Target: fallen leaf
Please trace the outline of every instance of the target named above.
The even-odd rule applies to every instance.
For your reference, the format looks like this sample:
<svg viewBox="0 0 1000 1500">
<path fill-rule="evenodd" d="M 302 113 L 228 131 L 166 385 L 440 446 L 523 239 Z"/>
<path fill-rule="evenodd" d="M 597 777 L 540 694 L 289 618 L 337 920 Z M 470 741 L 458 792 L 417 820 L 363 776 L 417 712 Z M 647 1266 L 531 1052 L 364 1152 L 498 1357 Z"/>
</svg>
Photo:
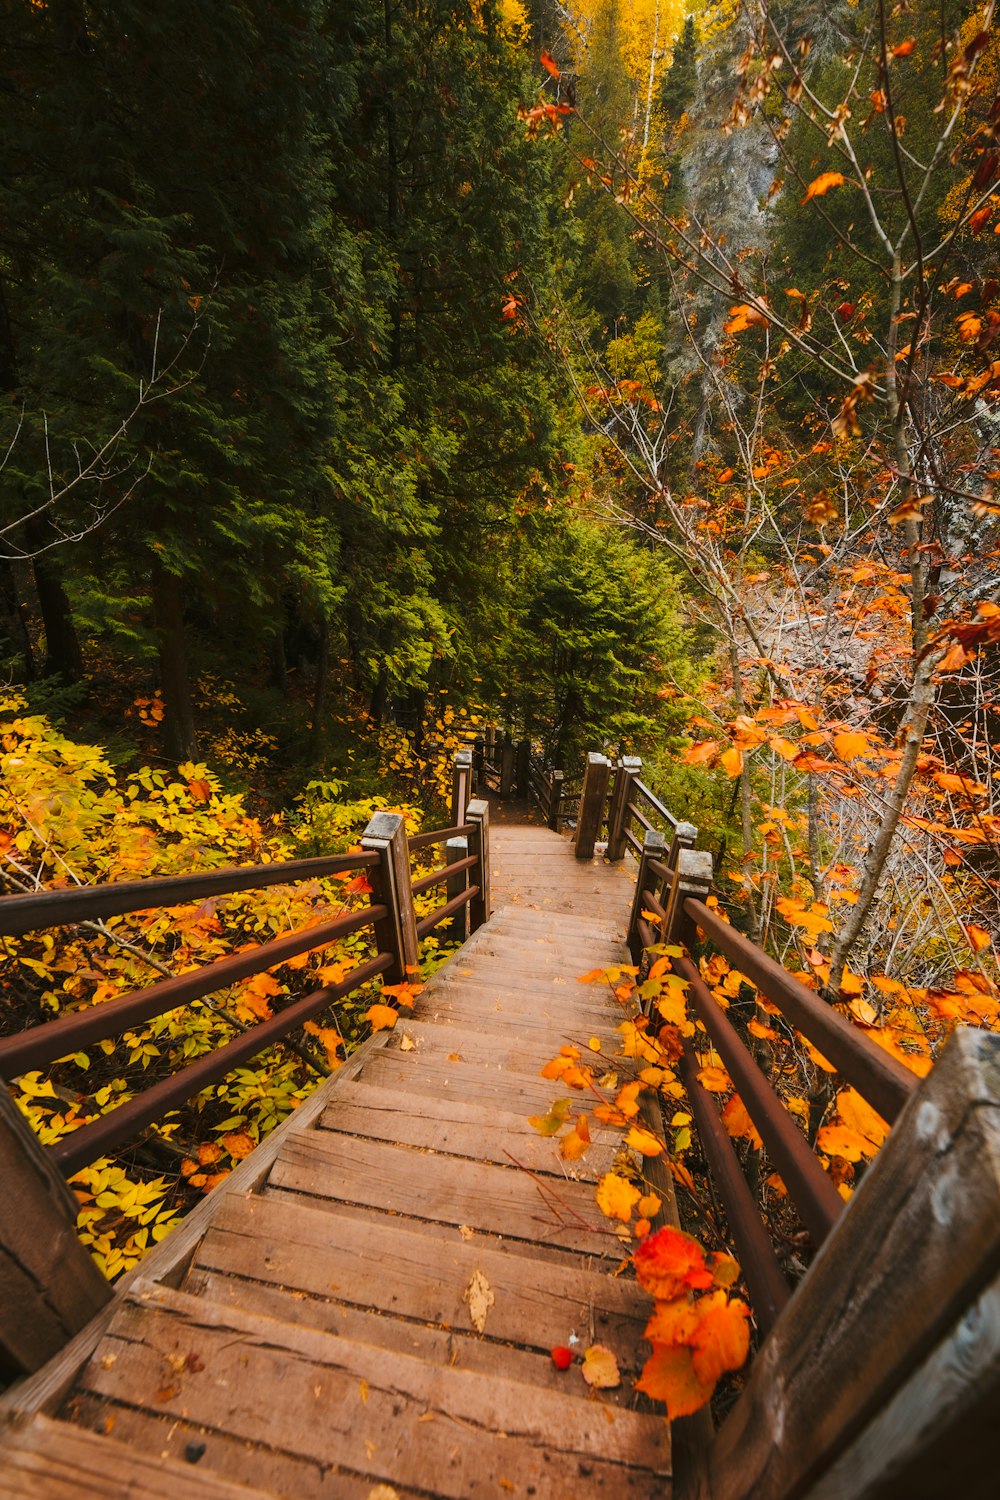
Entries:
<svg viewBox="0 0 1000 1500">
<path fill-rule="evenodd" d="M 552 1360 L 557 1369 L 564 1371 L 572 1365 L 575 1357 L 572 1350 L 565 1346 L 556 1346 L 550 1350 Z"/>
<path fill-rule="evenodd" d="M 639 1285 L 657 1299 L 670 1300 L 689 1290 L 708 1288 L 712 1283 L 712 1274 L 706 1267 L 704 1251 L 697 1241 L 669 1224 L 649 1237 L 634 1251 L 633 1260 Z"/>
<path fill-rule="evenodd" d="M 484 1274 L 478 1268 L 473 1274 L 471 1279 L 463 1294 L 463 1300 L 469 1304 L 470 1320 L 477 1333 L 484 1334 L 488 1313 L 495 1303 L 494 1294 Z"/>
<path fill-rule="evenodd" d="M 563 1138 L 560 1144 L 560 1155 L 564 1160 L 573 1161 L 580 1159 L 586 1151 L 591 1142 L 591 1138 L 587 1115 L 577 1116 L 572 1130 Z"/>
<path fill-rule="evenodd" d="M 415 1049 L 416 1044 L 412 1037 L 404 1033 L 400 1035 L 399 1049 L 404 1052 Z"/>
<path fill-rule="evenodd" d="M 598 1206 L 606 1216 L 626 1223 L 630 1221 L 633 1209 L 641 1197 L 640 1191 L 628 1180 L 613 1172 L 608 1172 L 600 1180 L 596 1189 L 595 1195 Z"/>
<path fill-rule="evenodd" d="M 614 1353 L 607 1346 L 600 1344 L 593 1344 L 584 1351 L 582 1371 L 583 1378 L 590 1387 L 601 1389 L 614 1389 L 621 1385 L 621 1376 Z"/>
<path fill-rule="evenodd" d="M 714 1383 L 700 1379 L 694 1368 L 693 1351 L 684 1345 L 654 1344 L 653 1354 L 644 1366 L 640 1379 L 636 1383 L 636 1389 L 665 1404 L 669 1418 L 673 1420 L 696 1412 L 709 1400 L 714 1389 Z"/>
</svg>

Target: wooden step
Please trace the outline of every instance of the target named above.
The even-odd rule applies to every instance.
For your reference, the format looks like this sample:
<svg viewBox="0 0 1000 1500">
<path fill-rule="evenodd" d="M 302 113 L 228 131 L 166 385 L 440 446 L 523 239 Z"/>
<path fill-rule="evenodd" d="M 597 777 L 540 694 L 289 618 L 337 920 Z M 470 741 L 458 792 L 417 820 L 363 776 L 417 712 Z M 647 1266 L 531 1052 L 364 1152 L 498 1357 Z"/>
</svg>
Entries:
<svg viewBox="0 0 1000 1500">
<path fill-rule="evenodd" d="M 416 1148 L 379 1141 L 345 1138 L 334 1132 L 316 1131 L 288 1140 L 272 1167 L 265 1192 L 293 1193 L 313 1206 L 348 1204 L 420 1221 L 459 1226 L 569 1252 L 621 1260 L 622 1244 L 596 1205 L 593 1182 L 573 1180 L 569 1164 L 566 1180 L 536 1177 L 513 1160 L 506 1166 L 452 1156 L 434 1150 L 434 1122 L 429 1120 L 425 1148 Z"/>
<path fill-rule="evenodd" d="M 24 1428 L 7 1428 L 0 1435 L 0 1492 L 6 1500 L 189 1500 L 274 1500 L 274 1492 L 227 1480 L 200 1467 L 202 1443 L 194 1441 L 189 1444 L 190 1457 L 179 1461 L 131 1447 L 72 1424 L 37 1416 Z M 114 1412 L 108 1412 L 108 1422 L 113 1429 Z"/>
<path fill-rule="evenodd" d="M 437 1152 L 503 1165 L 509 1163 L 511 1154 L 527 1169 L 563 1179 L 568 1168 L 560 1156 L 558 1138 L 545 1137 L 530 1125 L 528 1116 L 482 1104 L 448 1098 L 411 1100 L 395 1091 L 360 1082 L 338 1092 L 321 1117 L 318 1128 L 359 1138 L 424 1148 L 430 1141 Z M 572 1165 L 577 1177 L 592 1180 L 609 1169 L 620 1143 L 620 1133 L 590 1121 L 592 1143 L 582 1159 Z M 580 1099 L 578 1113 L 588 1109 L 587 1100 Z"/>
<path fill-rule="evenodd" d="M 507 1379 L 500 1345 L 491 1374 L 430 1364 L 422 1358 L 291 1324 L 180 1292 L 140 1283 L 126 1301 L 81 1378 L 79 1413 L 92 1423 L 114 1414 L 133 1440 L 173 1456 L 193 1440 L 206 1443 L 204 1467 L 239 1480 L 255 1472 L 271 1481 L 269 1457 L 280 1454 L 284 1490 L 297 1496 L 358 1497 L 377 1482 L 452 1500 L 491 1500 L 504 1493 L 554 1500 L 624 1497 L 664 1500 L 670 1495 L 670 1431 L 663 1419 L 615 1406 L 584 1387 L 577 1370 L 568 1371 L 565 1393 Z"/>
<path fill-rule="evenodd" d="M 597 1340 L 613 1348 L 624 1375 L 637 1375 L 637 1353 L 651 1303 L 634 1282 L 574 1265 L 540 1261 L 474 1233 L 432 1233 L 399 1220 L 369 1221 L 266 1197 L 227 1201 L 195 1256 L 185 1290 L 386 1347 L 401 1347 L 457 1368 L 492 1370 L 518 1352 L 517 1379 L 564 1391 L 566 1383 L 549 1358 L 554 1345 L 584 1346 Z M 485 1278 L 495 1299 L 486 1316 L 485 1337 L 473 1329 L 467 1290 L 476 1271 Z M 632 1399 L 627 1385 L 607 1397 L 615 1406 Z M 388 1275 L 373 1275 L 373 1264 L 385 1265 Z"/>
</svg>

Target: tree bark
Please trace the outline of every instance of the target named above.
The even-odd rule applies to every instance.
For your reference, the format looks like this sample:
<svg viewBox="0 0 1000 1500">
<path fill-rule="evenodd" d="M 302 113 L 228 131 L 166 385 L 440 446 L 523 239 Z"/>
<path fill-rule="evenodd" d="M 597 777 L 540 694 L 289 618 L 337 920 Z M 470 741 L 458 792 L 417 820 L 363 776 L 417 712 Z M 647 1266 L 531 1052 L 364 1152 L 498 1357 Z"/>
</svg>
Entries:
<svg viewBox="0 0 1000 1500">
<path fill-rule="evenodd" d="M 158 650 L 161 688 L 166 711 L 164 721 L 164 749 L 172 760 L 197 760 L 199 750 L 190 690 L 183 612 L 183 596 L 180 577 L 165 568 L 159 557 L 154 557 L 152 568 L 152 587 L 154 627 Z"/>
<path fill-rule="evenodd" d="M 69 600 L 56 567 L 47 557 L 37 557 L 32 560 L 32 571 L 45 633 L 45 673 L 61 675 L 67 682 L 77 682 L 83 676 L 83 659 L 79 640 L 72 617 Z"/>
</svg>

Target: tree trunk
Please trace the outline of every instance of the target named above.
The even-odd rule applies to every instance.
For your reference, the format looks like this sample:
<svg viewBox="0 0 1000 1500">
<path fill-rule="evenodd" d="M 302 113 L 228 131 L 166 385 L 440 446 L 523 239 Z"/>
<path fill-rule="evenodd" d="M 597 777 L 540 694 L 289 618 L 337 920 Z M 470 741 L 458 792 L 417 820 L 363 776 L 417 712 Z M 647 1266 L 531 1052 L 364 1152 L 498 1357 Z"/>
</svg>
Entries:
<svg viewBox="0 0 1000 1500">
<path fill-rule="evenodd" d="M 29 628 L 27 606 L 22 603 L 15 568 L 8 560 L 0 563 L 0 598 L 5 628 L 14 651 L 20 651 L 23 661 L 23 680 L 29 684 L 37 678 L 37 671 Z"/>
<path fill-rule="evenodd" d="M 32 569 L 45 635 L 45 673 L 61 675 L 67 682 L 77 682 L 83 676 L 83 658 L 78 636 L 72 618 L 69 601 L 57 569 L 47 556 L 32 559 Z"/>
<path fill-rule="evenodd" d="M 319 761 L 323 744 L 323 727 L 329 671 L 329 622 L 325 613 L 321 622 L 318 658 L 312 712 L 312 721 L 308 757 L 310 763 L 315 764 Z"/>
<path fill-rule="evenodd" d="M 164 721 L 164 748 L 169 757 L 180 761 L 197 759 L 199 752 L 189 680 L 183 616 L 183 595 L 179 577 L 165 568 L 158 557 L 154 557 L 152 568 L 152 587 L 154 626 L 158 650 L 161 688 L 166 711 Z"/>
</svg>

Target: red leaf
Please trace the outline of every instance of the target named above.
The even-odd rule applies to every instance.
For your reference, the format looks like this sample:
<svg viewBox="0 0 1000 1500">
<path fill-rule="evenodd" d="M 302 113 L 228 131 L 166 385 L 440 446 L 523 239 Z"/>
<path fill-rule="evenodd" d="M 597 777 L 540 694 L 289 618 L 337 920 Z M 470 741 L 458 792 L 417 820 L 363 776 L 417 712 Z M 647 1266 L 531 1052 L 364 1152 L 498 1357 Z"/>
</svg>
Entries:
<svg viewBox="0 0 1000 1500">
<path fill-rule="evenodd" d="M 574 1359 L 574 1355 L 572 1350 L 565 1346 L 556 1346 L 550 1351 L 552 1360 L 557 1369 L 564 1371 L 572 1365 Z"/>
</svg>

